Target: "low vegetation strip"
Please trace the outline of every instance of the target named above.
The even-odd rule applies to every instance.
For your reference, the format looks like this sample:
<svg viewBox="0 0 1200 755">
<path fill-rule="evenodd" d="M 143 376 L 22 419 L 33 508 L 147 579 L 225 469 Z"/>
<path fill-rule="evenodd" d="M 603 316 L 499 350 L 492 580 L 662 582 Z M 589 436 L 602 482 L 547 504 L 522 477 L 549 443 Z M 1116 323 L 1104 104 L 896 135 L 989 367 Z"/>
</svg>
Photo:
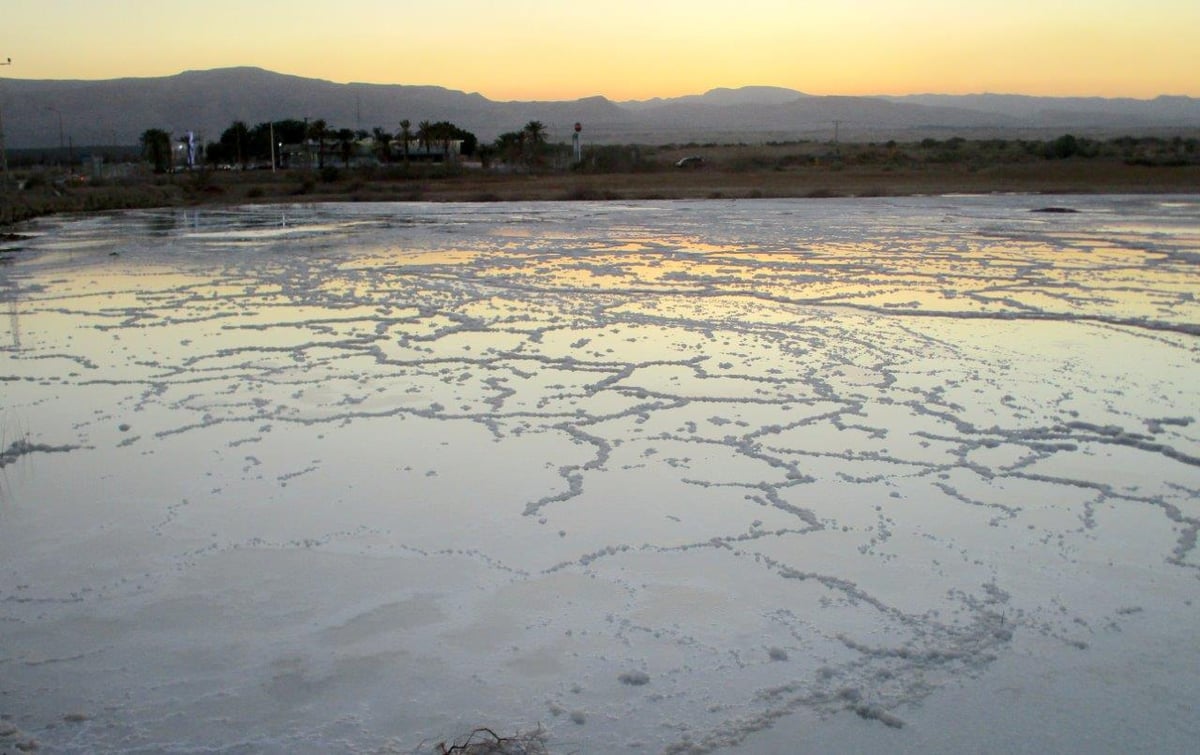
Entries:
<svg viewBox="0 0 1200 755">
<path fill-rule="evenodd" d="M 580 163 L 574 165 L 559 145 L 547 145 L 535 160 L 481 163 L 458 159 L 427 163 L 374 161 L 276 170 L 215 170 L 207 166 L 184 171 L 153 173 L 150 164 L 128 165 L 110 175 L 80 176 L 36 165 L 15 170 L 9 187 L 0 192 L 0 223 L 9 224 L 52 213 L 216 204 L 336 201 L 463 201 L 735 199 L 770 197 L 846 197 L 1009 192 L 1058 194 L 1087 193 L 1194 193 L 1200 190 L 1200 149 L 1196 139 L 1126 138 L 1100 142 L 1066 136 L 1052 141 L 929 139 L 917 143 L 845 144 L 795 142 L 748 145 L 713 144 L 596 146 L 584 152 Z"/>
</svg>

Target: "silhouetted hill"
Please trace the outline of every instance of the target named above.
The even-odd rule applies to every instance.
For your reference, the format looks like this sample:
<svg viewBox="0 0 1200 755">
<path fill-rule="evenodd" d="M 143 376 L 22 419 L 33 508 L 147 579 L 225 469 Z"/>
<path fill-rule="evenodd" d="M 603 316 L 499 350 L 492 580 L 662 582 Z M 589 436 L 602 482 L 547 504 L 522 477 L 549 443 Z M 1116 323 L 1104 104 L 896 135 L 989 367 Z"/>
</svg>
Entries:
<svg viewBox="0 0 1200 755">
<path fill-rule="evenodd" d="M 813 96 L 781 87 L 720 88 L 699 95 L 618 103 L 601 96 L 572 101 L 497 102 L 480 95 L 433 86 L 339 83 L 276 73 L 257 68 L 241 67 L 179 73 L 175 76 L 91 81 L 0 79 L 0 94 L 8 147 L 57 147 L 61 114 L 63 137 L 78 146 L 94 144 L 133 144 L 146 128 L 163 128 L 177 135 L 193 129 L 205 141 L 213 140 L 236 119 L 250 124 L 286 118 L 323 119 L 333 128 L 398 130 L 401 118 L 412 122 L 449 120 L 487 140 L 537 119 L 547 126 L 551 141 L 568 141 L 573 123 L 582 122 L 587 143 L 634 141 L 653 142 L 818 139 L 868 140 L 952 136 L 1053 136 L 1066 132 L 1099 135 L 1194 132 L 1200 128 L 1200 100 L 1188 97 L 1160 97 L 1155 99 L 1045 98 L 1014 95 L 918 95 L 903 97 L 845 97 Z"/>
<path fill-rule="evenodd" d="M 656 98 L 640 101 L 629 101 L 621 103 L 626 108 L 636 110 L 672 105 L 689 104 L 724 106 L 743 106 L 787 103 L 808 96 L 798 91 L 780 87 L 758 86 L 747 86 L 735 89 L 725 88 L 714 88 L 701 95 L 690 95 L 673 98 Z"/>
<path fill-rule="evenodd" d="M 1035 128 L 1056 128 L 1087 124 L 1106 129 L 1180 127 L 1200 128 L 1200 99 L 1176 96 L 1160 96 L 1151 100 L 1123 98 L 1075 97 L 1038 97 L 1023 95 L 999 94 L 949 95 L 924 94 L 881 98 L 892 102 L 931 106 L 964 108 L 979 113 L 1003 116 L 1024 127 Z"/>
</svg>

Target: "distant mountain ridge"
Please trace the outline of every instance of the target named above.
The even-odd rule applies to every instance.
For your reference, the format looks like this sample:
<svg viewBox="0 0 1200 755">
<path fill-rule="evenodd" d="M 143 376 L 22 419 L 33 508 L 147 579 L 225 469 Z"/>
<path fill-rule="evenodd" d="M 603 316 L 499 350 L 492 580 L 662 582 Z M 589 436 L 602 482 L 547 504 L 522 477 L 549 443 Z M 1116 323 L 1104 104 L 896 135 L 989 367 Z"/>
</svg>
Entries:
<svg viewBox="0 0 1200 755">
<path fill-rule="evenodd" d="M 714 88 L 700 95 L 689 95 L 672 98 L 656 98 L 640 101 L 627 101 L 620 104 L 631 109 L 646 109 L 675 104 L 696 104 L 726 106 L 743 105 L 783 104 L 809 96 L 795 90 L 780 87 L 766 86 L 747 86 L 735 89 L 727 88 Z"/>
<path fill-rule="evenodd" d="M 587 143 L 790 140 L 794 139 L 899 140 L 936 136 L 1045 138 L 1067 132 L 1088 135 L 1200 133 L 1200 98 L 1166 95 L 1149 100 L 983 94 L 856 97 L 810 95 L 783 87 L 761 86 L 711 89 L 703 94 L 620 102 L 599 95 L 570 101 L 493 101 L 482 95 L 428 85 L 340 83 L 277 73 L 252 66 L 181 72 L 173 76 L 92 81 L 0 79 L 4 131 L 9 148 L 48 148 L 59 146 L 61 117 L 62 139 L 74 145 L 133 144 L 147 128 L 162 128 L 178 135 L 192 129 L 205 141 L 215 140 L 235 119 L 254 124 L 284 118 L 324 119 L 331 127 L 368 130 L 379 127 L 396 132 L 402 118 L 412 122 L 449 120 L 487 141 L 536 119 L 547 125 L 550 141 L 569 141 L 573 123 L 582 122 Z"/>
</svg>

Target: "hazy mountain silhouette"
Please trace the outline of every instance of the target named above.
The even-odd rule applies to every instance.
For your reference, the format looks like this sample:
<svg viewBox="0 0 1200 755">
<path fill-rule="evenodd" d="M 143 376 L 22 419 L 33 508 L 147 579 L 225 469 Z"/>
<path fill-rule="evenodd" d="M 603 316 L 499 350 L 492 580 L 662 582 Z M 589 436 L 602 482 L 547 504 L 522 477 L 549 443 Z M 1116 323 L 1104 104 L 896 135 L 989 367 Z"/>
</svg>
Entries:
<svg viewBox="0 0 1200 755">
<path fill-rule="evenodd" d="M 1151 100 L 1125 98 L 1073 97 L 1038 97 L 1023 95 L 982 94 L 953 96 L 949 95 L 924 94 L 881 98 L 891 101 L 933 106 L 966 108 L 974 112 L 1005 116 L 1026 126 L 1053 128 L 1082 123 L 1108 129 L 1176 127 L 1200 129 L 1200 99 L 1161 95 Z"/>
<path fill-rule="evenodd" d="M 810 96 L 794 90 L 780 87 L 760 86 L 747 86 L 735 89 L 725 88 L 712 89 L 701 95 L 690 95 L 673 98 L 656 98 L 640 101 L 630 101 L 621 103 L 624 107 L 635 110 L 639 110 L 677 104 L 693 104 L 727 106 L 736 106 L 782 104 Z"/>
<path fill-rule="evenodd" d="M 449 120 L 487 140 L 537 119 L 547 125 L 550 141 L 568 141 L 574 122 L 582 122 L 586 142 L 666 142 L 833 138 L 835 130 L 843 140 L 964 136 L 1054 136 L 1066 132 L 1100 135 L 1194 132 L 1200 125 L 1200 98 L 1163 96 L 1154 99 L 1054 98 L 986 94 L 962 96 L 928 94 L 899 97 L 854 97 L 814 96 L 781 87 L 720 88 L 698 95 L 617 103 L 601 96 L 569 101 L 494 101 L 480 95 L 433 86 L 338 83 L 276 73 L 257 68 L 241 67 L 179 73 L 175 76 L 88 81 L 0 79 L 0 95 L 8 147 L 57 147 L 61 113 L 63 137 L 78 146 L 93 144 L 133 144 L 146 128 L 163 128 L 177 135 L 193 129 L 205 141 L 215 140 L 234 119 L 251 124 L 285 118 L 324 119 L 331 128 L 398 130 L 401 118 L 412 122 Z"/>
</svg>

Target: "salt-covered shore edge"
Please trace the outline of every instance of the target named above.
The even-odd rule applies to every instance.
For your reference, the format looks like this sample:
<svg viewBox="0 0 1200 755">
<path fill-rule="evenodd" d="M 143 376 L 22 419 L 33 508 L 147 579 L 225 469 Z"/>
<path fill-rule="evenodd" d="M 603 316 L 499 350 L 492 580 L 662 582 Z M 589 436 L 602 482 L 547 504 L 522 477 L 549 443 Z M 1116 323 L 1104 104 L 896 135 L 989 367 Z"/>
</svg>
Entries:
<svg viewBox="0 0 1200 755">
<path fill-rule="evenodd" d="M 101 184 L 43 185 L 33 189 L 0 191 L 0 227 L 45 215 L 180 206 L 213 206 L 323 202 L 486 202 L 797 198 L 839 198 L 973 194 L 1054 194 L 1059 195 L 1200 194 L 1200 165 L 1159 166 L 1059 161 L 974 167 L 957 164 L 895 168 L 888 166 L 814 166 L 784 170 L 730 170 L 714 169 L 621 173 L 483 173 L 466 170 L 450 175 L 419 173 L 396 177 L 355 170 L 337 171 L 334 180 L 319 180 L 312 172 L 196 172 Z"/>
</svg>

